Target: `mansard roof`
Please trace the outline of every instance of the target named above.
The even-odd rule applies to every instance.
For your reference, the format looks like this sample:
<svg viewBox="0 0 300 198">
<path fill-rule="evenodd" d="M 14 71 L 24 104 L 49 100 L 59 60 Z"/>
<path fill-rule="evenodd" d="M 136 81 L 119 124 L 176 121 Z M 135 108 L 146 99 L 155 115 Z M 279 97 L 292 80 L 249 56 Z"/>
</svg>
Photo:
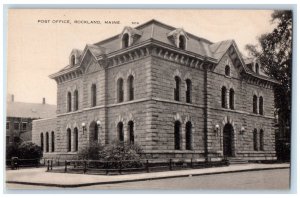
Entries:
<svg viewBox="0 0 300 198">
<path fill-rule="evenodd" d="M 56 115 L 56 105 L 44 104 L 35 103 L 15 102 L 7 102 L 7 117 L 29 118 L 36 118 L 34 119 L 40 118 L 48 118 L 52 117 Z"/>
<path fill-rule="evenodd" d="M 93 56 L 97 59 L 101 56 L 105 54 L 106 54 L 106 49 L 103 47 L 92 44 L 87 44 L 85 48 L 84 53 L 88 50 L 92 53 Z"/>
<path fill-rule="evenodd" d="M 270 78 L 266 76 L 263 76 L 251 71 L 252 70 L 245 65 L 244 59 L 242 55 L 237 48 L 234 40 L 227 40 L 214 43 L 210 41 L 187 32 L 186 32 L 181 28 L 176 28 L 153 19 L 134 28 L 128 27 L 124 27 L 123 31 L 119 34 L 109 38 L 93 44 L 86 46 L 82 53 L 81 60 L 82 61 L 87 51 L 89 50 L 97 61 L 98 60 L 105 55 L 109 56 L 121 52 L 125 49 L 121 49 L 120 44 L 123 33 L 127 31 L 139 36 L 131 46 L 137 46 L 144 43 L 148 41 L 154 41 L 165 44 L 175 47 L 174 42 L 170 36 L 172 34 L 179 31 L 184 32 L 185 36 L 188 38 L 186 42 L 187 43 L 187 47 L 185 51 L 198 55 L 215 64 L 217 64 L 228 50 L 233 45 L 238 58 L 237 62 L 242 66 L 243 70 L 246 74 L 276 83 L 276 80 Z M 55 78 L 55 77 L 70 71 L 70 65 L 61 70 L 57 73 L 50 76 L 51 78 Z M 73 67 L 72 71 L 77 68 Z M 127 48 L 130 49 L 131 45 Z"/>
</svg>

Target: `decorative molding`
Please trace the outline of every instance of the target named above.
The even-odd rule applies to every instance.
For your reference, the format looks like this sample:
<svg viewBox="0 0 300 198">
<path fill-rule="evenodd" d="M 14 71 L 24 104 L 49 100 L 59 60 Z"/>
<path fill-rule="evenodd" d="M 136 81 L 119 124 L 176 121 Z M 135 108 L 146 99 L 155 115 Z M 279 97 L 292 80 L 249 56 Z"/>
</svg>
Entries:
<svg viewBox="0 0 300 198">
<path fill-rule="evenodd" d="M 72 126 L 69 122 L 66 126 L 65 130 L 68 131 L 66 130 L 70 128 L 72 132 Z"/>
<path fill-rule="evenodd" d="M 135 119 L 131 113 L 130 112 L 127 116 L 127 123 L 130 121 L 134 121 L 132 122 L 136 123 Z"/>
<path fill-rule="evenodd" d="M 119 122 L 122 122 L 123 124 L 123 128 L 124 126 L 125 120 L 123 116 L 121 115 L 119 115 L 116 120 L 115 123 L 115 127 L 117 127 Z"/>
<path fill-rule="evenodd" d="M 182 75 L 180 71 L 177 69 L 173 72 L 173 79 L 177 76 L 181 79 L 182 79 Z"/>
<path fill-rule="evenodd" d="M 122 78 L 123 80 L 123 84 L 124 82 L 124 74 L 122 72 L 118 71 L 115 75 L 114 80 L 115 78 L 115 83 L 117 84 L 118 79 Z"/>
<path fill-rule="evenodd" d="M 176 113 L 174 116 L 174 121 L 180 121 L 182 124 L 182 119 L 179 113 Z"/>
<path fill-rule="evenodd" d="M 77 123 L 76 120 L 73 124 L 73 131 L 76 127 L 79 131 L 80 128 L 79 128 Z"/>
<path fill-rule="evenodd" d="M 134 79 L 135 77 L 135 72 L 130 68 L 127 73 L 127 80 L 129 76 L 132 75 Z"/>
<path fill-rule="evenodd" d="M 186 74 L 185 74 L 183 79 L 186 81 L 188 79 L 192 81 L 192 77 L 190 73 L 191 72 L 186 72 Z"/>
</svg>

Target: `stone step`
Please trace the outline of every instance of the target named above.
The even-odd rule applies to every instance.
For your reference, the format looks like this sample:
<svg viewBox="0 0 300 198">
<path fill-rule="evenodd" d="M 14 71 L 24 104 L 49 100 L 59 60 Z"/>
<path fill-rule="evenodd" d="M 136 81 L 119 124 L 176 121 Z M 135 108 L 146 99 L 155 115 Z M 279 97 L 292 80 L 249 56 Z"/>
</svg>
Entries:
<svg viewBox="0 0 300 198">
<path fill-rule="evenodd" d="M 228 158 L 229 164 L 244 164 L 248 163 L 248 161 L 244 159 L 238 158 Z"/>
</svg>

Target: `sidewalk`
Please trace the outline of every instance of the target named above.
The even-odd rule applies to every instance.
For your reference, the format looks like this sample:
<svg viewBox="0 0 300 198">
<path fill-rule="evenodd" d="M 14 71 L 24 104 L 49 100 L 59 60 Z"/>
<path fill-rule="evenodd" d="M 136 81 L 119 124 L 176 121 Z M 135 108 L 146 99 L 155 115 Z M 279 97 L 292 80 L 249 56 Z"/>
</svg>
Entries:
<svg viewBox="0 0 300 198">
<path fill-rule="evenodd" d="M 66 173 L 60 173 L 46 172 L 46 168 L 34 168 L 30 169 L 10 170 L 6 170 L 6 182 L 9 183 L 25 184 L 45 186 L 66 187 L 74 187 L 94 185 L 107 184 L 126 182 L 168 178 L 181 177 L 204 175 L 226 173 L 236 172 L 251 171 L 259 170 L 278 169 L 290 168 L 290 164 L 240 164 L 238 165 L 232 165 L 225 167 L 218 167 L 199 169 L 194 169 L 173 171 L 157 172 L 136 174 L 126 175 L 108 175 L 110 176 L 102 175 L 74 174 Z"/>
</svg>

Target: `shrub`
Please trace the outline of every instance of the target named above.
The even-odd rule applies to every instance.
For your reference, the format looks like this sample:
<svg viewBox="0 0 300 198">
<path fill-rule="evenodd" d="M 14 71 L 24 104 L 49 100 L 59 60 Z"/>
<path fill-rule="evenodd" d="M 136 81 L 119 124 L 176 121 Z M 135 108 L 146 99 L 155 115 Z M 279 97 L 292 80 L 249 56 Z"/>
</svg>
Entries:
<svg viewBox="0 0 300 198">
<path fill-rule="evenodd" d="M 18 148 L 19 152 L 19 156 L 18 157 L 22 159 L 41 159 L 43 157 L 43 153 L 41 147 L 31 142 L 24 142 L 20 144 Z"/>
<path fill-rule="evenodd" d="M 18 163 L 25 165 L 31 165 L 32 163 L 36 163 L 37 161 L 36 159 L 41 159 L 43 155 L 41 148 L 37 145 L 33 143 L 29 142 L 24 142 L 20 144 L 18 143 L 9 144 L 6 148 L 6 165 L 10 165 L 11 163 L 10 159 L 11 160 L 14 157 L 16 157 L 20 159 L 33 159 L 35 160 L 31 160 L 21 161 Z"/>
<path fill-rule="evenodd" d="M 92 143 L 88 146 L 79 151 L 78 158 L 81 160 L 99 160 L 100 158 L 100 153 L 103 149 L 103 148 L 99 143 L 93 142 L 95 143 Z"/>
<path fill-rule="evenodd" d="M 19 155 L 19 153 L 18 144 L 9 144 L 6 148 L 6 159 L 10 160 L 12 157 L 18 157 Z"/>
<path fill-rule="evenodd" d="M 135 144 L 130 144 L 122 142 L 114 142 L 111 144 L 106 146 L 100 154 L 100 158 L 105 160 L 107 162 L 105 166 L 107 168 L 137 168 L 142 166 L 143 165 L 141 161 L 141 155 L 143 152 L 140 146 Z"/>
</svg>

